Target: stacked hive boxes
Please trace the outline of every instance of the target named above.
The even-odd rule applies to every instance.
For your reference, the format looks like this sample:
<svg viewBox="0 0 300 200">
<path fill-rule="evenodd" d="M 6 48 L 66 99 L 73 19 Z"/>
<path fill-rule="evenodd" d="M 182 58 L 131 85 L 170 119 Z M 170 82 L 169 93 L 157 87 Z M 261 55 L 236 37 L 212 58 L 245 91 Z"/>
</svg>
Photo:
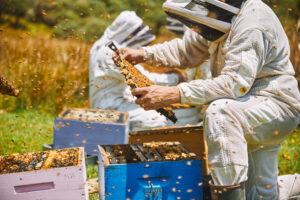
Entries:
<svg viewBox="0 0 300 200">
<path fill-rule="evenodd" d="M 141 199 L 152 200 L 157 200 L 161 199 L 165 200 L 184 199 L 203 199 L 202 178 L 202 162 L 195 154 L 190 152 L 186 149 L 178 142 L 145 143 L 142 145 L 111 145 L 99 146 L 99 166 L 100 200 L 123 199 L 137 200 Z"/>
<path fill-rule="evenodd" d="M 88 194 L 86 182 L 86 173 L 84 156 L 84 152 L 83 148 L 73 148 L 71 149 L 65 149 L 23 154 L 14 154 L 0 157 L 0 199 L 3 200 L 78 200 L 88 200 Z"/>
<path fill-rule="evenodd" d="M 54 141 L 53 145 L 54 149 L 66 148 L 73 147 L 84 146 L 85 150 L 88 155 L 97 155 L 97 145 L 114 144 L 127 144 L 128 142 L 129 123 L 127 119 L 128 115 L 125 113 L 116 111 L 98 110 L 74 109 L 67 109 L 60 114 L 55 120 L 54 137 Z"/>
</svg>

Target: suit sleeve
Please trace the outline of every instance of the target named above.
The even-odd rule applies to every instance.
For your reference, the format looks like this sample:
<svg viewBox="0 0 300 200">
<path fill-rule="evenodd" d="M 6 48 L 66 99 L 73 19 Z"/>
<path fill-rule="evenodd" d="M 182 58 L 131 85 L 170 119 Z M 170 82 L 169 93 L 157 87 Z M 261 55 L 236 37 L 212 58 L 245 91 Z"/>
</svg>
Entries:
<svg viewBox="0 0 300 200">
<path fill-rule="evenodd" d="M 204 39 L 198 34 L 188 29 L 182 39 L 174 39 L 168 42 L 147 47 L 144 47 L 144 57 L 147 62 L 152 65 L 156 65 L 157 67 L 161 66 L 181 68 L 194 67 L 198 66 L 209 58 L 208 47 L 208 42 Z"/>
<path fill-rule="evenodd" d="M 178 85 L 181 96 L 181 102 L 186 104 L 197 105 L 205 104 L 217 99 L 224 98 L 230 98 L 235 99 L 243 96 L 249 92 L 256 78 L 256 76 L 261 70 L 264 65 L 264 61 L 270 45 L 267 37 L 265 37 L 263 32 L 256 29 L 247 30 L 240 34 L 233 37 L 225 56 L 225 65 L 220 75 L 215 78 L 203 80 L 196 80 L 189 83 L 183 83 Z"/>
</svg>

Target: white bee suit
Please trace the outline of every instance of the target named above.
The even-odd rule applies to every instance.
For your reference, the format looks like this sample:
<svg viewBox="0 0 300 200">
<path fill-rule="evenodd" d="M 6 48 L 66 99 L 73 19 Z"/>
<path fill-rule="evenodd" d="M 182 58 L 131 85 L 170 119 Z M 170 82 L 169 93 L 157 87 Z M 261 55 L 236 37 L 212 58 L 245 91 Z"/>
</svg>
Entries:
<svg viewBox="0 0 300 200">
<path fill-rule="evenodd" d="M 131 129 L 157 127 L 165 126 L 166 122 L 166 119 L 155 111 L 146 111 L 134 103 L 134 99 L 131 94 L 130 87 L 125 83 L 125 79 L 118 67 L 116 67 L 112 59 L 113 51 L 104 45 L 112 39 L 118 47 L 123 46 L 121 47 L 127 46 L 127 44 L 119 45 L 123 41 L 133 32 L 142 25 L 142 20 L 133 12 L 123 11 L 116 19 L 111 26 L 110 26 L 105 30 L 104 34 L 93 46 L 90 53 L 89 81 L 90 87 L 90 100 L 92 108 L 96 108 L 117 110 L 127 112 L 129 113 L 129 117 Z M 178 83 L 178 76 L 175 74 L 166 74 L 150 73 L 144 69 L 141 65 L 136 65 L 136 68 L 140 71 L 152 81 L 157 84 L 162 85 L 174 85 Z M 130 39 L 135 46 L 137 48 L 146 43 L 147 44 L 155 39 L 153 35 L 136 33 L 136 35 L 131 35 Z M 148 31 L 150 27 L 146 26 L 139 32 Z M 141 41 L 138 43 L 134 41 Z"/>
<path fill-rule="evenodd" d="M 177 39 L 150 47 L 144 47 L 145 57 L 147 61 L 171 67 L 178 67 L 197 66 L 210 57 L 213 79 L 195 80 L 188 83 L 182 83 L 178 85 L 180 91 L 182 103 L 194 105 L 210 104 L 206 112 L 204 126 L 208 147 L 208 154 L 209 166 L 212 172 L 213 180 L 216 185 L 232 185 L 246 181 L 247 199 L 268 199 L 273 200 L 278 198 L 277 185 L 277 153 L 282 141 L 299 124 L 300 96 L 294 70 L 289 58 L 290 50 L 288 39 L 278 19 L 271 9 L 260 0 L 247 0 L 243 5 L 239 15 L 233 19 L 230 31 L 216 42 L 208 42 L 195 32 L 187 31 L 182 40 Z"/>
<path fill-rule="evenodd" d="M 300 198 L 300 175 L 296 173 L 297 174 L 287 175 L 283 175 L 278 177 L 279 195 L 279 199 L 282 200 L 299 200 Z"/>
</svg>

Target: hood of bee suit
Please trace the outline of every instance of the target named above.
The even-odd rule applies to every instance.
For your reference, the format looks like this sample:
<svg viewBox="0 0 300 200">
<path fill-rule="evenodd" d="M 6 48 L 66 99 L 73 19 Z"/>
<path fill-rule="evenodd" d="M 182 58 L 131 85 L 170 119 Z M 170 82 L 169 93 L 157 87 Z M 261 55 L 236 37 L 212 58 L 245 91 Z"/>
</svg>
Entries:
<svg viewBox="0 0 300 200">
<path fill-rule="evenodd" d="M 231 22 L 232 18 L 240 12 L 240 7 L 243 1 L 244 0 L 229 0 L 225 1 L 213 0 L 167 0 L 163 5 L 164 11 L 170 16 L 180 21 L 194 31 L 200 34 L 205 38 L 210 41 L 214 41 L 220 38 L 230 30 L 231 26 Z M 225 3 L 229 1 L 231 3 Z"/>
<path fill-rule="evenodd" d="M 183 35 L 187 28 L 183 23 L 176 19 L 169 16 L 167 16 L 166 21 L 167 19 L 167 23 L 166 28 L 171 31 L 177 34 L 182 35 Z"/>
<path fill-rule="evenodd" d="M 139 48 L 148 44 L 155 40 L 155 35 L 153 35 L 150 31 L 150 30 L 149 26 L 143 24 L 143 22 L 141 18 L 137 16 L 135 12 L 133 11 L 124 11 L 120 13 L 120 14 L 106 30 L 105 29 L 104 35 L 106 39 L 115 41 L 119 44 L 124 47 Z"/>
</svg>

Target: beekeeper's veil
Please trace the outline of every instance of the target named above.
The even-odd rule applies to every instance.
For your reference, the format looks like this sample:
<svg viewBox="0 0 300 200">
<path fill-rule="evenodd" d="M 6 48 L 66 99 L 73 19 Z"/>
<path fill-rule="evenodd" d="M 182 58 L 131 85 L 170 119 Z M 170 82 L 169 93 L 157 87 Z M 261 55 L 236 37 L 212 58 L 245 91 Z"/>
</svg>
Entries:
<svg viewBox="0 0 300 200">
<path fill-rule="evenodd" d="M 231 26 L 231 21 L 233 17 L 239 13 L 241 5 L 244 0 L 221 0 L 223 1 L 215 0 L 168 0 L 163 4 L 163 8 L 168 15 L 179 20 L 184 24 L 193 30 L 200 34 L 205 38 L 210 41 L 215 41 L 229 31 Z"/>
<path fill-rule="evenodd" d="M 115 41 L 122 46 L 124 46 L 134 48 L 139 48 L 148 44 L 155 40 L 155 36 L 150 32 L 149 26 L 145 25 L 143 25 L 143 22 L 141 18 L 137 16 L 135 12 L 133 11 L 123 11 L 114 21 L 104 32 L 104 36 L 107 40 L 111 40 Z"/>
<path fill-rule="evenodd" d="M 167 21 L 166 28 L 171 31 L 177 34 L 182 35 L 183 35 L 186 29 L 186 28 L 183 24 L 183 23 L 176 19 L 169 16 L 168 15 L 166 19 Z"/>
</svg>

